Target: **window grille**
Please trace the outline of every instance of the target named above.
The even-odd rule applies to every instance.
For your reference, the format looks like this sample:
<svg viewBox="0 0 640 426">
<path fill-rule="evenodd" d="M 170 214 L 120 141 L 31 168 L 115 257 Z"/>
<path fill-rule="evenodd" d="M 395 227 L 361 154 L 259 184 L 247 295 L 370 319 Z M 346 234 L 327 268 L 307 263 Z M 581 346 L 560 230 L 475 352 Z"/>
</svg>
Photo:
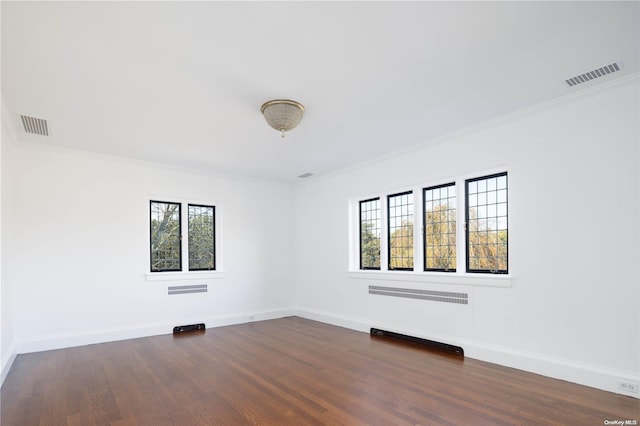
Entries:
<svg viewBox="0 0 640 426">
<path fill-rule="evenodd" d="M 466 180 L 466 252 L 467 272 L 473 272 L 508 273 L 508 225 L 507 172 L 488 176 Z"/>
<path fill-rule="evenodd" d="M 443 271 L 452 272 L 456 271 L 456 225 L 457 219 L 456 214 L 456 188 L 455 183 L 423 188 L 424 211 L 423 235 L 424 249 L 424 271 Z"/>
<path fill-rule="evenodd" d="M 155 201 L 150 201 L 150 229 L 151 239 L 150 243 L 151 259 L 151 265 L 150 267 L 152 272 L 170 271 L 181 271 L 181 205 L 178 203 Z"/>
<path fill-rule="evenodd" d="M 215 270 L 215 206 L 210 206 L 188 204 L 188 244 L 189 270 Z"/>
<path fill-rule="evenodd" d="M 388 244 L 389 270 L 413 270 L 414 263 L 413 236 L 413 191 L 388 196 Z"/>
<path fill-rule="evenodd" d="M 376 198 L 359 202 L 360 209 L 360 269 L 380 269 L 381 218 L 380 203 L 380 198 Z"/>
</svg>

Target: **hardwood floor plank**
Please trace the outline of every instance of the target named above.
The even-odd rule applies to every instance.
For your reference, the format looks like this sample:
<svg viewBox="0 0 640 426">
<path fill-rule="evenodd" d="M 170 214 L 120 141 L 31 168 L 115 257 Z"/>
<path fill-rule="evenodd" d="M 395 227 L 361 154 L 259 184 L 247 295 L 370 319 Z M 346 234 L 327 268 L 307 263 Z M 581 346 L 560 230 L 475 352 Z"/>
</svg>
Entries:
<svg viewBox="0 0 640 426">
<path fill-rule="evenodd" d="M 18 355 L 1 391 L 1 425 L 153 425 L 450 425 L 601 425 L 607 420 L 640 420 L 640 400 L 483 362 L 426 350 L 413 344 L 372 337 L 365 334 L 304 319 L 294 317 L 219 328 L 176 336 L 167 335 L 22 355 Z"/>
</svg>

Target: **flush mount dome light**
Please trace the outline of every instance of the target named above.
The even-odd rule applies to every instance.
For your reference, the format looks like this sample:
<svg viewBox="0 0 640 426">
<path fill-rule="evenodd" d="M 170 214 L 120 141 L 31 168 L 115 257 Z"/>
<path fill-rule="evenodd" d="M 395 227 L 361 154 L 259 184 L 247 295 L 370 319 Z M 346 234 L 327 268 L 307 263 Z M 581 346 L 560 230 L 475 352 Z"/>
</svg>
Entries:
<svg viewBox="0 0 640 426">
<path fill-rule="evenodd" d="M 261 111 L 269 125 L 273 128 L 281 132 L 281 136 L 284 137 L 285 133 L 295 128 L 301 121 L 304 111 L 304 106 L 296 101 L 280 99 L 278 100 L 272 100 L 264 103 L 261 108 Z"/>
</svg>

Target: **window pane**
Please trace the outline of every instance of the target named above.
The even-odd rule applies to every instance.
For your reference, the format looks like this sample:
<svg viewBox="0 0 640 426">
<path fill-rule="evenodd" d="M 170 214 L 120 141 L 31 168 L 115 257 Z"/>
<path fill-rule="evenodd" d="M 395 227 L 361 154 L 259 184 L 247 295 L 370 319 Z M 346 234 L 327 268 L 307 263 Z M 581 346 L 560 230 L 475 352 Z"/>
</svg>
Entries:
<svg viewBox="0 0 640 426">
<path fill-rule="evenodd" d="M 507 273 L 508 269 L 507 179 L 507 173 L 466 180 L 467 192 L 466 218 L 467 224 L 467 272 L 476 272 Z M 475 192 L 472 196 L 471 190 Z"/>
<path fill-rule="evenodd" d="M 507 187 L 507 179 L 506 174 L 503 176 L 501 176 L 497 178 L 497 188 L 500 189 L 506 189 Z"/>
<path fill-rule="evenodd" d="M 180 237 L 181 233 L 180 220 L 180 203 L 150 201 L 150 221 L 151 239 L 150 243 L 151 261 L 151 272 L 168 271 L 181 271 L 181 250 Z"/>
<path fill-rule="evenodd" d="M 490 191 L 495 191 L 496 187 L 496 178 L 490 178 L 488 179 L 487 180 L 487 190 Z"/>
<path fill-rule="evenodd" d="M 380 269 L 380 242 L 381 238 L 380 199 L 376 199 L 368 200 L 360 202 L 360 269 Z"/>
<path fill-rule="evenodd" d="M 189 256 L 189 270 L 215 270 L 215 206 L 191 205 L 188 206 L 188 226 L 189 234 L 188 238 Z"/>
<path fill-rule="evenodd" d="M 492 218 L 497 216 L 497 207 L 494 202 L 494 204 L 487 205 L 487 208 L 486 213 L 488 217 Z"/>
<path fill-rule="evenodd" d="M 456 271 L 456 200 L 455 183 L 424 189 L 425 199 L 433 200 L 433 202 L 425 202 L 424 211 L 424 236 L 425 270 Z"/>
<path fill-rule="evenodd" d="M 396 208 L 389 208 L 389 270 L 413 270 L 413 192 L 398 194 L 388 196 L 388 202 L 389 206 L 396 206 Z"/>
</svg>

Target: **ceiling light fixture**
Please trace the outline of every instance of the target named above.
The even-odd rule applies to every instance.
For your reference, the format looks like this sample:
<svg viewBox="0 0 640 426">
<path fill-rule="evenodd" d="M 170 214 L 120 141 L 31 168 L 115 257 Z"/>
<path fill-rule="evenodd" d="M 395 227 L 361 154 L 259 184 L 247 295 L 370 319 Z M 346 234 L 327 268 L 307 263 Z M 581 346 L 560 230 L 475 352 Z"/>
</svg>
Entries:
<svg viewBox="0 0 640 426">
<path fill-rule="evenodd" d="M 277 100 L 272 100 L 264 103 L 261 108 L 261 111 L 269 125 L 273 128 L 281 132 L 281 137 L 285 137 L 285 133 L 295 128 L 301 120 L 304 112 L 304 106 L 298 102 L 290 100 L 279 99 Z"/>
</svg>

